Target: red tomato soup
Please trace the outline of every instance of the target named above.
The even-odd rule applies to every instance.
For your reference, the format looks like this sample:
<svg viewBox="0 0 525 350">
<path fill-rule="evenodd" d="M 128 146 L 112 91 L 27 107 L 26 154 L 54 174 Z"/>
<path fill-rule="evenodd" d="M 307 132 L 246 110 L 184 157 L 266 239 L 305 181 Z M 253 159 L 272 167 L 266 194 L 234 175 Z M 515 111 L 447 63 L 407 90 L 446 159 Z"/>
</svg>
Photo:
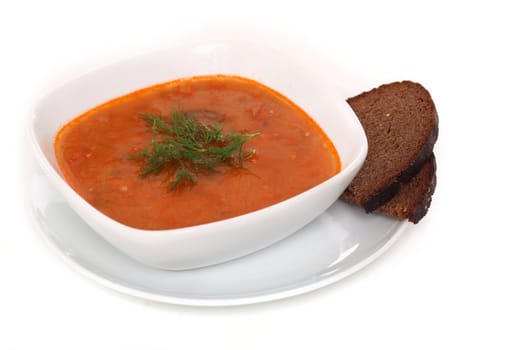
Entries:
<svg viewBox="0 0 525 350">
<path fill-rule="evenodd" d="M 307 190 L 328 179 L 340 171 L 340 161 L 334 146 L 316 123 L 301 109 L 285 97 L 265 86 L 251 80 L 235 76 L 213 75 L 183 79 L 149 87 L 115 99 L 88 111 L 65 125 L 56 136 L 55 151 L 60 169 L 65 179 L 79 195 L 101 212 L 121 223 L 136 228 L 152 230 L 186 227 L 229 218 L 254 211 L 282 201 Z M 255 154 L 245 160 L 239 166 L 221 165 L 209 171 L 199 171 L 193 183 L 182 183 L 169 191 L 168 184 L 173 181 L 173 173 L 166 171 L 142 177 L 146 161 L 132 156 L 149 146 L 153 136 L 152 126 L 144 121 L 144 114 L 157 114 L 167 119 L 176 110 L 185 111 L 204 125 L 217 125 L 226 133 L 258 134 L 244 144 L 243 151 L 255 150 Z"/>
</svg>

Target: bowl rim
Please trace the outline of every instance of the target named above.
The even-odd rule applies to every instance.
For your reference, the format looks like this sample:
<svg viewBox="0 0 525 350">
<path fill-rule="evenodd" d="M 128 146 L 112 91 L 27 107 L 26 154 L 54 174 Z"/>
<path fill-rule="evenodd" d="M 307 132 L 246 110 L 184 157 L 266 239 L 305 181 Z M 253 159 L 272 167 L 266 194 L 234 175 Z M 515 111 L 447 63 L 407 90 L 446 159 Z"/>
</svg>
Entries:
<svg viewBox="0 0 525 350">
<path fill-rule="evenodd" d="M 47 87 L 36 100 L 32 107 L 27 122 L 26 130 L 33 154 L 44 173 L 68 202 L 73 200 L 85 207 L 105 226 L 112 226 L 112 231 L 119 232 L 125 230 L 127 235 L 137 234 L 145 236 L 162 236 L 175 234 L 179 235 L 194 234 L 200 231 L 206 231 L 212 226 L 229 226 L 236 223 L 242 224 L 249 216 L 268 213 L 279 210 L 285 205 L 289 205 L 314 192 L 327 183 L 336 181 L 350 172 L 361 166 L 368 152 L 368 143 L 364 129 L 352 109 L 348 106 L 349 116 L 352 116 L 356 135 L 359 139 L 359 150 L 356 156 L 335 174 L 326 180 L 309 189 L 287 199 L 257 210 L 233 217 L 207 223 L 178 228 L 157 230 L 140 229 L 122 223 L 104 214 L 89 203 L 73 189 L 61 175 L 59 170 L 54 168 L 39 143 L 35 128 L 35 124 L 39 117 L 38 108 L 52 93 L 66 87 L 70 84 L 88 77 L 100 70 L 109 69 L 123 63 L 155 55 L 166 54 L 174 50 L 191 47 L 198 47 L 216 45 L 238 45 L 254 47 L 258 49 L 267 50 L 282 56 L 288 61 L 299 64 L 301 72 L 309 73 L 309 78 L 321 78 L 307 70 L 305 65 L 294 56 L 293 58 L 281 51 L 268 46 L 256 43 L 238 40 L 216 40 L 212 41 L 206 41 L 184 42 L 179 45 L 174 45 L 167 48 L 154 50 L 134 55 L 93 68 L 57 84 Z M 328 84 L 325 89 L 331 89 L 330 96 L 342 95 L 335 84 Z M 253 78 L 239 75 L 238 76 L 254 80 L 265 86 L 269 86 Z M 326 134 L 327 133 L 314 117 L 310 116 Z M 270 86 L 268 87 L 287 97 L 286 94 Z M 290 100 L 302 109 L 299 103 L 290 98 Z M 124 95 L 117 93 L 112 99 Z M 341 96 L 341 100 L 345 102 L 346 96 Z M 339 154 L 339 148 L 334 144 L 334 147 Z M 181 76 L 175 79 L 189 78 Z M 77 117 L 75 114 L 69 121 Z M 321 81 L 328 83 L 325 78 Z M 199 73 L 192 76 L 199 76 Z"/>
</svg>

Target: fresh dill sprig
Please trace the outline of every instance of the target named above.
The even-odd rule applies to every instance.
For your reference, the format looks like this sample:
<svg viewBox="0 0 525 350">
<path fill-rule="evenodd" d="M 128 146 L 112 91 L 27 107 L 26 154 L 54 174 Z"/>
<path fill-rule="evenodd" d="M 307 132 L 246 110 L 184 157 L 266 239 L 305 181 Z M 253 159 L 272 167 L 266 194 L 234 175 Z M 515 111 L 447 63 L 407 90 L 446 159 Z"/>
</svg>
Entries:
<svg viewBox="0 0 525 350">
<path fill-rule="evenodd" d="M 235 133 L 223 134 L 221 127 L 205 125 L 183 111 L 177 110 L 171 114 L 168 121 L 156 114 L 146 114 L 141 116 L 152 128 L 152 141 L 141 151 L 131 156 L 134 159 L 143 158 L 146 165 L 140 175 L 145 177 L 151 174 L 158 174 L 165 170 L 172 172 L 173 181 L 169 184 L 169 190 L 173 190 L 180 184 L 194 183 L 199 172 L 204 171 L 213 171 L 217 165 L 222 164 L 241 167 L 244 160 L 254 155 L 255 149 L 243 153 L 243 144 L 259 134 L 241 134 Z"/>
</svg>

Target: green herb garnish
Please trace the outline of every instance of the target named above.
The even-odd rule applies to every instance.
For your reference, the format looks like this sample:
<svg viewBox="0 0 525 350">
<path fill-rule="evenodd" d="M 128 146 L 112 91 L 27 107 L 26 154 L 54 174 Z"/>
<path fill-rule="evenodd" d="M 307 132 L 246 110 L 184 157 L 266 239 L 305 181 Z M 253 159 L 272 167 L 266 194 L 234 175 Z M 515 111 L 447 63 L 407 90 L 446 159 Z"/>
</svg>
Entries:
<svg viewBox="0 0 525 350">
<path fill-rule="evenodd" d="M 221 127 L 205 125 L 183 111 L 174 111 L 167 121 L 158 115 L 148 114 L 141 116 L 152 128 L 153 137 L 150 143 L 141 151 L 133 155 L 133 159 L 143 158 L 146 164 L 140 176 L 145 177 L 151 174 L 158 174 L 166 170 L 170 172 L 172 179 L 168 190 L 174 190 L 180 183 L 194 183 L 199 172 L 204 171 L 212 171 L 220 164 L 241 167 L 244 160 L 254 155 L 256 150 L 243 152 L 243 144 L 259 134 L 241 134 L 235 133 L 223 134 Z"/>
</svg>

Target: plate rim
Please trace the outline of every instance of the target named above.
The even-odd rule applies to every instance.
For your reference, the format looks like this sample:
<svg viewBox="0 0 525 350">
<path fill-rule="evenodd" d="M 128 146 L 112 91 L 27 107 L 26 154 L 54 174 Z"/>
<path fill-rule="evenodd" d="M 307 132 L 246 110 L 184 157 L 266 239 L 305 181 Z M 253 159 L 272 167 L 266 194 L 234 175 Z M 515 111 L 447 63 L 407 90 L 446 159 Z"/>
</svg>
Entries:
<svg viewBox="0 0 525 350">
<path fill-rule="evenodd" d="M 239 306 L 257 304 L 285 299 L 315 291 L 322 288 L 340 281 L 361 270 L 377 259 L 387 251 L 399 238 L 410 224 L 407 220 L 397 223 L 383 245 L 362 260 L 346 269 L 331 274 L 311 283 L 301 283 L 288 289 L 263 294 L 234 297 L 201 298 L 195 297 L 168 296 L 137 289 L 117 282 L 96 273 L 83 266 L 61 248 L 58 242 L 46 231 L 38 217 L 37 209 L 34 204 L 32 189 L 30 190 L 29 207 L 31 224 L 48 247 L 69 267 L 87 279 L 114 291 L 141 299 L 167 304 L 189 306 L 212 307 Z M 33 166 L 33 177 L 35 170 Z M 37 163 L 33 164 L 38 167 Z"/>
</svg>

